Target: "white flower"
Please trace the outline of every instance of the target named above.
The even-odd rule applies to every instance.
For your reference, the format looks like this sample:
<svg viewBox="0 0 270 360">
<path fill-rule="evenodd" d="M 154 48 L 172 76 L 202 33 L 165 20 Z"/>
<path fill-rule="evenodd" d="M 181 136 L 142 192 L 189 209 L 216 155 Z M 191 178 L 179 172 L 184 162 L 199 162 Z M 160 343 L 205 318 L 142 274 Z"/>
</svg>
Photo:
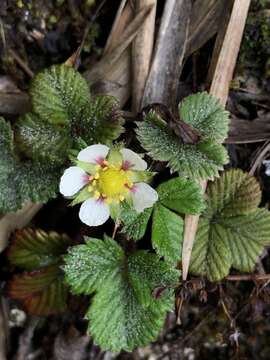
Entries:
<svg viewBox="0 0 270 360">
<path fill-rule="evenodd" d="M 69 167 L 64 173 L 60 182 L 60 192 L 67 197 L 74 197 L 73 203 L 83 202 L 80 209 L 79 214 L 81 221 L 90 226 L 97 226 L 106 222 L 110 216 L 111 212 L 118 208 L 120 203 L 125 200 L 131 202 L 137 212 L 141 212 L 145 209 L 151 207 L 158 199 L 158 193 L 144 181 L 148 179 L 150 173 L 146 171 L 147 167 L 147 163 L 136 153 L 126 148 L 121 149 L 113 147 L 112 149 L 102 144 L 90 145 L 79 153 L 77 157 L 76 166 Z"/>
<path fill-rule="evenodd" d="M 265 165 L 265 174 L 268 176 L 270 176 L 270 160 L 263 160 L 263 165 Z"/>
</svg>

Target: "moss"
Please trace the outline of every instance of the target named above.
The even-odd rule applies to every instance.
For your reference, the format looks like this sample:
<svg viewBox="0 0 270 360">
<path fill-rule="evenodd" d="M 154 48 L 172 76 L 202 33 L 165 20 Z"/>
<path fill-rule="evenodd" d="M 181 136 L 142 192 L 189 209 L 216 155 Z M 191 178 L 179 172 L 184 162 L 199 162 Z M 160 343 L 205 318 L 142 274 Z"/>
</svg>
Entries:
<svg viewBox="0 0 270 360">
<path fill-rule="evenodd" d="M 270 8 L 269 1 L 261 0 L 259 1 L 253 1 L 250 14 L 249 14 L 246 26 L 242 45 L 240 53 L 238 71 L 243 72 L 247 71 L 252 75 L 260 79 L 264 80 L 269 78 L 270 50 Z"/>
</svg>

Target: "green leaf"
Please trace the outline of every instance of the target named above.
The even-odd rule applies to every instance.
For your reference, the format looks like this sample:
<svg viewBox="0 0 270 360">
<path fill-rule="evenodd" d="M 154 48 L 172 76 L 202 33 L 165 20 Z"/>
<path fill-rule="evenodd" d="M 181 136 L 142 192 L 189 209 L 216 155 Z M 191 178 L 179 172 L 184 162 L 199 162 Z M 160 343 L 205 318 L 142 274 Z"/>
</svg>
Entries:
<svg viewBox="0 0 270 360">
<path fill-rule="evenodd" d="M 159 116 L 153 112 L 149 112 L 143 121 L 136 123 L 137 127 L 136 132 L 139 140 L 142 146 L 154 160 L 162 161 L 166 161 L 172 172 L 177 171 L 181 177 L 182 176 L 196 179 L 212 179 L 219 175 L 219 171 L 223 169 L 223 165 L 228 162 L 228 157 L 227 152 L 222 145 L 213 141 L 203 140 L 197 144 L 183 144 L 177 136 L 171 133 L 170 129 L 166 125 L 161 123 Z"/>
<path fill-rule="evenodd" d="M 78 119 L 78 115 L 88 106 L 90 99 L 90 93 L 87 82 L 80 74 L 71 67 L 64 65 L 55 65 L 47 69 L 46 69 L 35 76 L 32 81 L 30 92 L 32 100 L 33 111 L 38 114 L 41 119 L 51 124 L 68 126 L 72 121 Z"/>
<path fill-rule="evenodd" d="M 226 139 L 228 131 L 229 119 L 229 113 L 225 111 L 218 98 L 211 95 L 206 92 L 202 92 L 188 96 L 179 104 L 179 114 L 181 119 L 186 123 L 198 130 L 205 141 L 207 140 L 222 143 Z"/>
<path fill-rule="evenodd" d="M 88 294 L 95 292 L 91 305 L 87 313 L 87 317 L 90 321 L 88 331 L 103 350 L 109 349 L 115 352 L 122 350 L 131 351 L 137 346 L 144 346 L 156 338 L 163 324 L 166 313 L 173 305 L 173 291 L 168 289 L 161 299 L 155 299 L 152 294 L 154 289 L 161 286 L 172 287 L 176 285 L 179 275 L 178 271 L 170 268 L 168 264 L 160 261 L 156 255 L 141 251 L 132 254 L 127 257 L 119 246 L 111 239 L 106 237 L 104 241 L 95 239 L 89 239 L 86 245 L 74 247 L 65 258 L 66 263 L 64 267 L 66 278 L 74 292 Z"/>
<path fill-rule="evenodd" d="M 133 207 L 126 202 L 122 202 L 121 207 L 120 219 L 123 223 L 124 224 L 123 228 L 121 232 L 126 234 L 127 236 L 135 241 L 140 240 L 144 235 L 146 231 L 147 225 L 150 218 L 152 212 L 152 208 L 148 208 L 143 211 L 142 213 L 138 213 Z"/>
<path fill-rule="evenodd" d="M 106 279 L 112 279 L 117 271 L 123 257 L 123 251 L 114 240 L 106 236 L 104 241 L 98 239 L 90 238 L 86 240 L 86 244 L 80 245 L 70 248 L 67 255 L 64 256 L 64 260 L 66 264 L 63 268 L 66 274 L 66 279 L 75 294 L 90 294 L 99 288 Z"/>
<path fill-rule="evenodd" d="M 189 270 L 190 273 L 197 275 L 204 275 L 211 281 L 216 281 L 220 280 L 229 274 L 229 271 L 232 264 L 232 257 L 230 248 L 228 247 L 225 239 L 227 230 L 218 224 L 209 225 L 208 221 L 202 218 L 199 222 L 199 226 L 197 231 L 195 243 L 193 247 Z"/>
<path fill-rule="evenodd" d="M 228 275 L 231 267 L 241 271 L 252 271 L 257 261 L 265 246 L 270 244 L 270 214 L 268 210 L 256 208 L 259 204 L 261 196 L 259 186 L 256 180 L 240 170 L 233 169 L 225 172 L 214 182 L 208 185 L 207 194 L 207 207 L 202 216 L 199 222 L 199 226 L 192 252 L 190 267 L 190 272 L 199 275 L 205 275 L 210 281 L 218 281 Z"/>
<path fill-rule="evenodd" d="M 255 178 L 238 169 L 232 169 L 223 173 L 221 178 L 216 180 L 214 183 L 209 186 L 207 193 L 209 196 L 207 213 L 205 214 L 211 218 L 213 215 L 222 217 L 225 216 L 235 216 L 239 214 L 244 214 L 254 210 L 259 206 L 261 199 L 261 193 L 259 184 Z"/>
<path fill-rule="evenodd" d="M 32 113 L 29 113 L 20 118 L 16 123 L 15 130 L 15 141 L 18 147 L 19 151 L 29 158 L 38 161 L 49 161 L 50 163 L 61 164 L 67 158 L 68 152 L 72 145 L 72 140 L 67 129 L 57 127 L 43 121 L 36 115 Z"/>
<path fill-rule="evenodd" d="M 58 189 L 59 180 L 62 169 L 53 167 L 49 164 L 33 163 L 30 161 L 21 162 L 18 158 L 14 150 L 13 139 L 13 134 L 10 125 L 2 119 L 0 119 L 0 131 L 1 135 L 0 140 L 0 211 L 3 212 L 14 211 L 18 209 L 24 204 L 30 201 L 35 202 L 45 202 L 49 199 L 55 196 Z"/>
<path fill-rule="evenodd" d="M 124 130 L 123 126 L 124 120 L 121 116 L 119 109 L 119 104 L 115 97 L 109 96 L 102 96 L 97 96 L 91 100 L 88 106 L 84 108 L 82 113 L 81 118 L 79 123 L 73 123 L 73 127 L 72 131 L 76 136 L 80 136 L 82 138 L 89 144 L 94 144 L 99 143 L 106 144 L 110 145 L 112 141 L 119 137 L 119 136 Z"/>
<path fill-rule="evenodd" d="M 164 257 L 166 261 L 175 265 L 180 259 L 182 250 L 183 232 L 184 223 L 182 218 L 178 215 L 161 205 L 156 205 L 154 210 L 152 228 L 152 244 L 156 251 L 159 256 Z"/>
<path fill-rule="evenodd" d="M 248 214 L 236 216 L 228 219 L 226 218 L 221 222 L 224 228 L 226 228 L 226 239 L 231 250 L 232 258 L 232 266 L 236 269 L 247 272 L 253 271 L 259 256 L 262 254 L 264 246 L 269 245 L 270 241 L 270 213 L 265 209 L 257 209 Z"/>
<path fill-rule="evenodd" d="M 51 265 L 38 270 L 29 272 L 25 272 L 21 274 L 15 275 L 9 283 L 7 292 L 10 297 L 21 302 L 23 306 L 30 314 L 37 315 L 48 315 L 65 311 L 67 306 L 66 306 L 68 291 L 63 280 L 63 274 L 58 265 Z"/>
<path fill-rule="evenodd" d="M 61 172 L 58 170 L 50 168 L 44 165 L 34 165 L 29 162 L 23 165 L 10 164 L 10 172 L 0 174 L 0 208 L 1 212 L 15 211 L 21 208 L 24 204 L 29 202 L 38 203 L 44 203 L 57 195 L 59 180 Z"/>
<path fill-rule="evenodd" d="M 27 228 L 22 230 L 18 230 L 15 234 L 11 244 L 8 250 L 8 260 L 14 265 L 26 270 L 33 270 L 59 262 L 60 257 L 71 243 L 71 239 L 65 234 L 61 235 L 55 232 L 46 232 L 40 229 L 35 230 L 30 228 Z"/>
<path fill-rule="evenodd" d="M 170 209 L 183 214 L 197 214 L 201 212 L 205 207 L 202 190 L 198 183 L 194 181 L 183 178 L 178 177 L 165 182 L 158 186 L 157 190 L 159 195 L 159 202 Z"/>
</svg>

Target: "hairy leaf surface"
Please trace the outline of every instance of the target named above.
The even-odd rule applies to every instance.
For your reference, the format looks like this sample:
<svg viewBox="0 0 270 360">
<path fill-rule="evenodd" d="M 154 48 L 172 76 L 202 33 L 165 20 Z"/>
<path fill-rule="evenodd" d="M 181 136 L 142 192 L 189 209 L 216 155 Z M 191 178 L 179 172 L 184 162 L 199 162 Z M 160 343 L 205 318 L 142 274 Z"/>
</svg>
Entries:
<svg viewBox="0 0 270 360">
<path fill-rule="evenodd" d="M 45 121 L 51 124 L 58 125 L 68 125 L 71 121 L 76 119 L 81 112 L 86 108 L 90 100 L 90 92 L 86 80 L 76 71 L 71 67 L 64 65 L 55 65 L 41 72 L 34 77 L 32 82 L 30 92 L 32 100 L 33 110 Z"/>
<path fill-rule="evenodd" d="M 14 150 L 13 139 L 13 134 L 10 125 L 4 119 L 0 119 L 0 131 L 1 135 L 0 140 L 0 208 L 1 212 L 15 211 L 24 204 L 30 201 L 35 202 L 45 202 L 49 199 L 55 196 L 58 186 L 59 177 L 62 170 L 58 168 L 52 168 L 50 164 L 44 164 L 38 163 L 33 165 L 32 161 L 27 161 L 21 162 Z"/>
<path fill-rule="evenodd" d="M 226 139 L 228 131 L 229 119 L 229 115 L 227 111 L 225 111 L 218 98 L 211 95 L 206 92 L 201 92 L 203 93 L 194 94 L 187 97 L 179 104 L 179 110 L 180 118 L 185 122 L 193 127 L 200 132 L 204 140 L 207 140 L 221 143 Z"/>
<path fill-rule="evenodd" d="M 165 182 L 158 186 L 157 190 L 159 195 L 159 199 L 160 203 L 172 210 L 184 214 L 197 214 L 201 212 L 205 207 L 204 202 L 202 191 L 200 186 L 194 181 L 188 180 L 184 178 L 177 177 Z"/>
<path fill-rule="evenodd" d="M 178 172 L 180 176 L 196 179 L 212 179 L 218 176 L 218 172 L 223 169 L 223 165 L 228 162 L 228 156 L 224 147 L 219 143 L 212 141 L 202 139 L 202 141 L 196 144 L 182 144 L 176 135 L 171 132 L 167 125 L 163 123 L 157 114 L 153 112 L 149 112 L 144 119 L 144 121 L 138 122 L 136 131 L 139 141 L 143 147 L 154 160 L 162 161 L 166 161 L 172 172 Z"/>
<path fill-rule="evenodd" d="M 64 270 L 66 274 L 66 279 L 75 293 L 95 294 L 90 307 L 87 313 L 87 317 L 90 321 L 88 330 L 102 349 L 109 349 L 116 352 L 122 350 L 130 351 L 137 346 L 143 346 L 156 338 L 165 318 L 166 311 L 171 309 L 173 301 L 172 290 L 167 290 L 163 297 L 155 299 L 153 295 L 155 288 L 162 286 L 166 288 L 175 286 L 179 276 L 179 272 L 173 269 L 166 263 L 159 260 L 158 256 L 143 251 L 139 251 L 126 256 L 116 242 L 106 236 L 104 241 L 96 239 L 88 239 L 86 244 L 73 247 L 65 258 Z"/>
<path fill-rule="evenodd" d="M 260 209 L 256 207 L 260 204 L 261 193 L 258 184 L 256 180 L 240 170 L 231 169 L 225 172 L 215 182 L 208 185 L 207 194 L 207 207 L 200 220 L 195 242 L 192 252 L 190 267 L 190 272 L 199 275 L 205 275 L 210 281 L 218 281 L 228 275 L 231 267 L 241 271 L 252 271 L 257 261 L 265 246 L 270 244 L 270 213 L 265 209 Z"/>
</svg>

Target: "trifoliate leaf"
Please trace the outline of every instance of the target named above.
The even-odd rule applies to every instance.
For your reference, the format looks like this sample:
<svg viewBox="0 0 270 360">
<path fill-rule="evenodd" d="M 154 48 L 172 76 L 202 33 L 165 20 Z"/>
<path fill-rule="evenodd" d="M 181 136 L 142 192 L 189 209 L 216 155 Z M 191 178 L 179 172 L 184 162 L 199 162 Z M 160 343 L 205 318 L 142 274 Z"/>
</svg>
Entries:
<svg viewBox="0 0 270 360">
<path fill-rule="evenodd" d="M 266 209 L 257 209 L 261 196 L 258 184 L 255 179 L 244 173 L 240 170 L 230 170 L 223 173 L 221 177 L 214 182 L 208 185 L 207 194 L 207 208 L 203 213 L 199 222 L 199 226 L 192 252 L 190 267 L 190 272 L 194 274 L 205 275 L 209 280 L 214 281 L 220 280 L 228 274 L 231 266 L 240 271 L 252 271 L 260 254 L 265 246 L 270 244 L 270 213 Z"/>
<path fill-rule="evenodd" d="M 135 241 L 139 240 L 144 236 L 147 226 L 149 220 L 152 212 L 152 208 L 148 208 L 143 211 L 142 213 L 138 213 L 133 207 L 126 202 L 125 202 L 121 204 L 121 208 L 120 219 L 123 223 L 124 227 L 123 225 L 122 233 L 125 233 L 127 236 Z"/>
<path fill-rule="evenodd" d="M 9 283 L 7 293 L 12 298 L 21 301 L 23 306 L 30 314 L 39 315 L 47 315 L 62 312 L 66 310 L 67 305 L 66 305 L 68 290 L 64 282 L 63 272 L 58 265 L 51 265 L 38 270 L 29 272 L 25 272 L 21 274 L 15 275 Z"/>
<path fill-rule="evenodd" d="M 60 257 L 71 243 L 71 239 L 65 234 L 59 234 L 53 231 L 49 232 L 46 232 L 40 229 L 35 230 L 30 228 L 27 228 L 22 230 L 17 231 L 8 250 L 8 260 L 14 265 L 26 270 L 34 270 L 59 262 Z"/>
<path fill-rule="evenodd" d="M 29 158 L 39 161 L 48 161 L 54 164 L 63 163 L 67 158 L 68 151 L 72 146 L 73 141 L 66 128 L 54 126 L 41 120 L 38 116 L 32 113 L 29 113 L 20 118 L 16 123 L 15 130 L 15 140 L 20 152 Z"/>
<path fill-rule="evenodd" d="M 179 138 L 169 130 L 168 126 L 163 123 L 157 114 L 153 112 L 149 112 L 144 119 L 144 121 L 137 122 L 138 127 L 136 131 L 139 141 L 143 147 L 154 160 L 163 161 L 167 161 L 172 173 L 173 172 L 177 171 L 180 176 L 188 177 L 196 179 L 212 179 L 219 175 L 219 170 L 223 170 L 223 165 L 228 162 L 228 156 L 224 147 L 220 144 L 213 141 L 204 140 L 202 136 L 202 141 L 196 144 L 185 144 L 181 143 Z"/>
<path fill-rule="evenodd" d="M 58 125 L 67 125 L 75 120 L 79 121 L 78 116 L 88 106 L 90 99 L 90 94 L 87 82 L 80 74 L 71 67 L 64 65 L 55 65 L 41 72 L 34 77 L 32 82 L 30 92 L 32 100 L 33 110 L 36 113 L 45 121 L 51 124 Z"/>
<path fill-rule="evenodd" d="M 89 144 L 97 144 L 95 143 L 109 144 L 118 137 L 124 130 L 122 126 L 124 121 L 120 114 L 118 101 L 114 97 L 110 96 L 97 96 L 92 99 L 88 106 L 84 108 L 81 117 L 80 122 L 73 123 L 73 131 L 76 136 L 80 136 L 82 138 Z"/>
<path fill-rule="evenodd" d="M 201 92 L 203 93 L 194 94 L 187 97 L 179 104 L 179 114 L 181 119 L 186 123 L 190 125 L 194 128 L 199 131 L 204 140 L 205 141 L 209 140 L 210 141 L 219 142 L 221 143 L 226 139 L 228 131 L 229 119 L 229 115 L 227 111 L 225 111 L 223 107 L 219 101 L 219 99 L 205 92 Z"/>
<path fill-rule="evenodd" d="M 159 196 L 159 202 L 170 209 L 183 214 L 197 214 L 201 212 L 205 207 L 202 190 L 198 183 L 194 181 L 183 178 L 178 177 L 170 180 L 159 185 L 157 189 Z"/>
<path fill-rule="evenodd" d="M 183 229 L 184 223 L 182 218 L 178 215 L 161 205 L 157 204 L 154 209 L 153 217 L 152 230 L 152 244 L 156 251 L 159 256 L 164 257 L 166 261 L 175 265 L 180 260 L 182 249 L 183 233 Z"/>
<path fill-rule="evenodd" d="M 127 257 L 117 243 L 106 236 L 104 241 L 96 239 L 89 239 L 85 245 L 80 245 L 71 249 L 69 253 L 65 258 L 65 265 L 66 279 L 75 293 L 84 293 L 89 294 L 95 292 L 91 305 L 87 313 L 87 317 L 90 321 L 88 331 L 103 350 L 109 349 L 115 352 L 122 350 L 131 351 L 137 346 L 144 346 L 156 338 L 165 318 L 166 311 L 172 308 L 173 302 L 172 290 L 167 290 L 163 297 L 155 299 L 152 293 L 155 288 L 162 286 L 166 288 L 175 286 L 178 280 L 179 272 L 171 268 L 167 263 L 159 261 L 158 257 L 145 251 L 140 251 L 132 254 Z"/>
</svg>

